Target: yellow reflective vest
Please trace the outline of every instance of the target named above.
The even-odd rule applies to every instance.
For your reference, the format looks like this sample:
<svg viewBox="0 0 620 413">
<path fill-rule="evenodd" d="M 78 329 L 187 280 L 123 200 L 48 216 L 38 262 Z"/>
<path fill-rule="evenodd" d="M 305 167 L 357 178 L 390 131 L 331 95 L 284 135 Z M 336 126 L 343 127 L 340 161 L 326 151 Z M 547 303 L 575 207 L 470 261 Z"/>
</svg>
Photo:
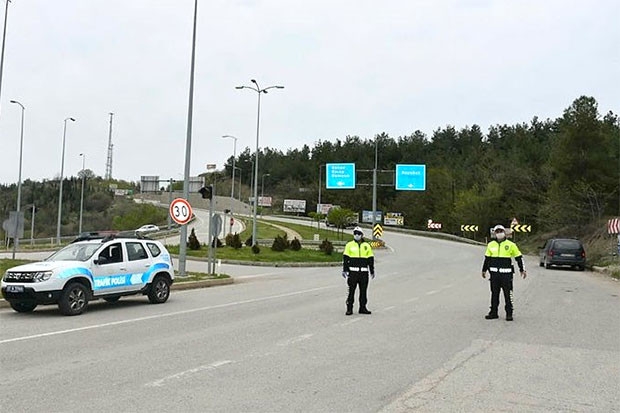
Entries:
<svg viewBox="0 0 620 413">
<path fill-rule="evenodd" d="M 343 271 L 352 272 L 359 272 L 374 273 L 374 256 L 371 245 L 367 242 L 363 240 L 359 243 L 353 240 L 346 244 L 343 254 Z"/>
<path fill-rule="evenodd" d="M 515 258 L 518 264 L 520 271 L 523 271 L 523 264 L 522 255 L 516 244 L 509 240 L 500 241 L 494 240 L 488 243 L 485 253 L 485 258 L 482 270 L 484 272 L 488 270 L 491 273 L 507 273 L 511 274 L 515 271 L 512 265 L 512 258 Z"/>
</svg>

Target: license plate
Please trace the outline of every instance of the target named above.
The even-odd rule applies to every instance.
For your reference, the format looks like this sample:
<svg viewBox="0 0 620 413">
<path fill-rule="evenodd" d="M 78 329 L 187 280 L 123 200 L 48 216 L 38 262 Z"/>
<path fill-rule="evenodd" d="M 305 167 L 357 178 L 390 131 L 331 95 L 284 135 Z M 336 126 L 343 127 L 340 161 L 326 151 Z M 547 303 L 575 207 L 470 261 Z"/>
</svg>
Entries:
<svg viewBox="0 0 620 413">
<path fill-rule="evenodd" d="M 20 293 L 24 292 L 24 288 L 23 286 L 9 285 L 6 287 L 6 291 L 9 292 L 16 293 Z"/>
<path fill-rule="evenodd" d="M 561 254 L 562 257 L 572 257 L 575 255 L 573 254 Z"/>
</svg>

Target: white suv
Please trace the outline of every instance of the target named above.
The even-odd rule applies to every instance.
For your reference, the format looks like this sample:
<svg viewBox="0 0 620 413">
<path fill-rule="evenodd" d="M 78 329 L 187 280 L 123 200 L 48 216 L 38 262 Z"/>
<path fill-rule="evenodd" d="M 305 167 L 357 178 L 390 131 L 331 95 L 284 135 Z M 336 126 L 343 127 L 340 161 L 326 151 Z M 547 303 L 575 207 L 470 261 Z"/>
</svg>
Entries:
<svg viewBox="0 0 620 413">
<path fill-rule="evenodd" d="M 151 303 L 165 303 L 169 297 L 171 285 L 174 281 L 174 270 L 170 254 L 160 242 L 148 239 L 107 237 L 102 239 L 91 239 L 73 242 L 41 262 L 27 264 L 11 268 L 5 273 L 1 283 L 1 294 L 16 312 L 31 312 L 40 304 L 57 304 L 61 313 L 65 315 L 78 315 L 85 311 L 89 301 L 102 298 L 109 302 L 116 302 L 121 296 L 139 294 L 147 295 Z"/>
</svg>

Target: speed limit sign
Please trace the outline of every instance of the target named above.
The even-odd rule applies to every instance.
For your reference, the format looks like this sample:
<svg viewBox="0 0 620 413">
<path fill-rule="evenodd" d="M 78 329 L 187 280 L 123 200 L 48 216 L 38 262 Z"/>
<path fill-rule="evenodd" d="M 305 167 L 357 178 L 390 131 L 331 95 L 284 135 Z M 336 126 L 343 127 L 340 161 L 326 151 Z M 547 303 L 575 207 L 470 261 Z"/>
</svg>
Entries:
<svg viewBox="0 0 620 413">
<path fill-rule="evenodd" d="M 183 225 L 188 223 L 191 219 L 193 214 L 192 209 L 189 203 L 186 199 L 180 198 L 176 198 L 171 202 L 169 210 L 170 215 L 173 220 L 178 224 Z"/>
</svg>

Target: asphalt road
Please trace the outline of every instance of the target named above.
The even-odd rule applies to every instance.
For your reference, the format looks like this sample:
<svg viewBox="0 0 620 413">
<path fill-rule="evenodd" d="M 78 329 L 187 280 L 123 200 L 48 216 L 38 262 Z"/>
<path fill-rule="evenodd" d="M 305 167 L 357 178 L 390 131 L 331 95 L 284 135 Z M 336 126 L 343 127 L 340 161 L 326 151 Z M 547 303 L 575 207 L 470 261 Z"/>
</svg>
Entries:
<svg viewBox="0 0 620 413">
<path fill-rule="evenodd" d="M 483 412 L 494 411 L 539 412 L 557 411 L 602 412 L 620 411 L 620 283 L 596 273 L 538 268 L 535 258 L 527 259 L 529 277 L 515 280 L 515 321 L 485 320 L 489 302 L 489 283 L 480 277 L 483 247 L 389 233 L 385 237 L 392 249 L 377 251 L 377 277 L 369 286 L 369 315 L 344 316 L 346 287 L 338 268 L 260 268 L 229 266 L 226 272 L 240 278 L 236 285 L 175 292 L 165 305 L 149 305 L 144 297 L 122 299 L 116 304 L 95 302 L 82 317 L 61 317 L 55 306 L 37 308 L 33 314 L 17 314 L 8 309 L 0 310 L 0 411 L 41 412 L 108 412 L 112 411 L 189 412 Z"/>
</svg>

